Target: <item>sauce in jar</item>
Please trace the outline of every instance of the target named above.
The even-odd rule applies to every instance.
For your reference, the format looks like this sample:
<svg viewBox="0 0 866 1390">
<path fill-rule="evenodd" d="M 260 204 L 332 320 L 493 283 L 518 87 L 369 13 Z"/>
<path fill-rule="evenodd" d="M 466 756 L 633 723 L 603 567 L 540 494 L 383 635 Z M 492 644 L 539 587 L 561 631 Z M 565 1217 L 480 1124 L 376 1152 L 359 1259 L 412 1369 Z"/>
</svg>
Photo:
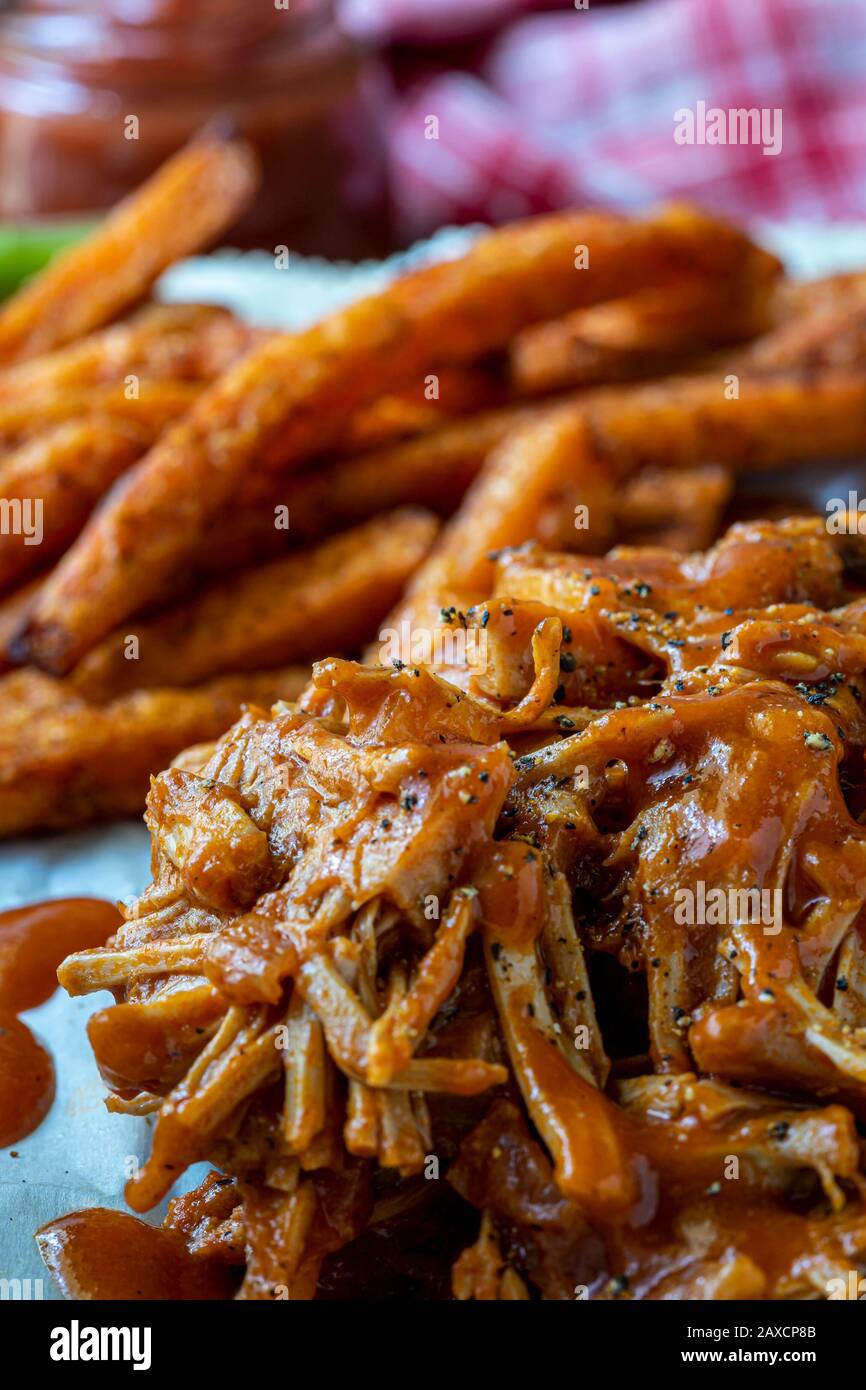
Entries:
<svg viewBox="0 0 866 1390">
<path fill-rule="evenodd" d="M 210 121 L 221 122 L 256 145 L 262 165 L 262 184 L 254 204 L 228 239 L 235 245 L 279 246 L 330 257 L 379 255 L 387 244 L 382 126 L 386 87 L 381 71 L 336 26 L 332 0 L 142 0 L 131 6 L 123 0 L 24 0 L 0 21 L 0 217 L 8 219 L 61 214 L 84 214 L 111 206 Z"/>
</svg>

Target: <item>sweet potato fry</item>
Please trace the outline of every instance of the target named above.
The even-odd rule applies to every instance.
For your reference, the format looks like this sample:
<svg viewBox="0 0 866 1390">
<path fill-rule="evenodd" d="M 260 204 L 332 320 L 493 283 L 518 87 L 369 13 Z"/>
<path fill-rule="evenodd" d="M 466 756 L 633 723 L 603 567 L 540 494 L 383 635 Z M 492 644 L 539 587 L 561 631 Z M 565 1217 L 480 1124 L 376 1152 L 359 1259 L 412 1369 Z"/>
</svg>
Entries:
<svg viewBox="0 0 866 1390">
<path fill-rule="evenodd" d="M 116 632 L 86 656 L 70 679 L 76 690 L 87 698 L 99 701 L 134 687 L 191 684 L 221 672 L 259 669 L 338 649 L 357 649 L 392 605 L 435 538 L 436 523 L 428 513 L 406 510 L 379 516 L 366 525 L 327 540 L 318 547 L 281 558 L 217 586 L 164 616 Z M 130 632 L 137 638 L 137 659 L 127 659 Z"/>
<path fill-rule="evenodd" d="M 125 386 L 115 384 L 88 388 L 66 388 L 13 401 L 0 401 L 0 443 L 8 447 L 39 434 L 48 427 L 83 418 L 97 419 L 101 416 L 127 422 L 143 430 L 145 445 L 157 439 L 167 425 L 175 421 L 191 407 L 202 389 L 198 383 L 179 381 L 153 381 L 142 379 L 136 383 L 135 394 L 129 394 Z"/>
<path fill-rule="evenodd" d="M 866 355 L 862 323 L 866 301 L 866 277 L 861 273 L 838 275 L 811 282 L 775 280 L 758 262 L 753 277 L 744 276 L 738 285 L 720 279 L 685 277 L 667 286 L 651 288 L 527 328 L 517 335 L 510 348 L 511 385 L 519 395 L 535 395 L 571 386 L 589 387 L 726 365 L 731 369 L 782 370 L 812 366 L 856 366 Z M 734 355 L 714 350 L 737 342 L 746 344 Z"/>
<path fill-rule="evenodd" d="M 384 447 L 404 437 L 430 433 L 445 426 L 456 417 L 505 405 L 511 394 L 503 373 L 485 365 L 440 368 L 402 391 L 382 397 L 350 420 L 340 446 L 340 453 L 353 454 Z M 429 397 L 428 391 L 435 391 L 435 396 Z"/>
<path fill-rule="evenodd" d="M 782 278 L 777 281 L 773 289 L 770 313 L 772 331 L 794 321 L 863 301 L 866 290 L 866 272 L 862 271 L 844 272 L 809 280 Z"/>
<path fill-rule="evenodd" d="M 648 463 L 677 468 L 690 467 L 707 460 L 741 469 L 773 468 L 793 462 L 841 457 L 861 449 L 866 441 L 866 374 L 828 369 L 801 377 L 796 371 L 768 380 L 744 375 L 732 382 L 726 373 L 715 372 L 646 384 L 634 391 L 600 391 L 587 400 L 586 412 L 598 452 L 621 477 Z"/>
<path fill-rule="evenodd" d="M 772 280 L 769 266 L 758 258 L 754 274 L 745 273 L 735 282 L 719 277 L 684 277 L 664 287 L 653 286 L 622 298 L 571 313 L 559 319 L 529 327 L 517 335 L 510 349 L 511 382 L 518 394 L 533 395 L 574 386 L 591 386 L 664 374 L 685 367 L 694 354 L 717 346 L 747 340 L 770 326 Z"/>
<path fill-rule="evenodd" d="M 800 311 L 746 348 L 743 355 L 750 371 L 780 371 L 826 367 L 860 367 L 866 360 L 866 275 L 841 277 L 844 284 L 818 282 L 811 298 L 803 292 Z"/>
<path fill-rule="evenodd" d="M 148 431 L 109 417 L 96 417 L 64 423 L 30 440 L 0 462 L 0 518 L 14 520 L 17 510 L 22 520 L 30 512 L 29 528 L 38 524 L 38 530 L 27 535 L 20 525 L 0 528 L 0 588 L 44 567 L 46 561 L 58 554 L 76 537 L 96 502 L 120 474 L 144 451 L 148 442 Z"/>
<path fill-rule="evenodd" d="M 246 144 L 197 140 L 168 161 L 142 188 L 121 203 L 89 239 L 66 252 L 10 300 L 0 313 L 0 362 L 22 361 L 72 341 L 107 323 L 140 300 L 168 264 L 208 245 L 233 223 L 253 193 L 257 179 L 254 154 Z"/>
<path fill-rule="evenodd" d="M 296 697 L 309 675 L 304 669 L 291 668 L 222 679 L 187 690 L 167 689 L 140 690 L 98 708 L 74 694 L 67 684 L 33 671 L 16 671 L 0 680 L 0 836 L 78 825 L 111 816 L 141 814 L 151 776 L 166 766 L 186 745 L 220 736 L 234 721 L 246 702 L 267 708 L 279 699 Z"/>
<path fill-rule="evenodd" d="M 338 460 L 288 476 L 252 474 L 237 507 L 213 525 L 207 545 L 197 557 L 197 572 L 204 576 L 247 565 L 283 552 L 289 544 L 307 543 L 368 519 L 378 511 L 406 505 L 423 506 L 447 518 L 455 509 L 490 452 L 508 435 L 538 417 L 550 406 L 534 405 L 512 406 L 451 422 L 434 432 L 355 457 Z M 605 545 L 640 534 L 645 541 L 650 528 L 672 520 L 662 494 L 671 494 L 669 477 L 654 490 L 656 505 L 653 518 L 637 515 L 648 504 L 645 488 L 626 515 L 611 516 L 612 525 L 603 537 Z M 719 483 L 720 469 L 715 471 L 709 493 L 702 488 L 704 474 L 693 483 L 683 477 L 681 487 L 699 491 L 701 505 L 711 493 L 724 501 Z M 682 528 L 695 521 L 692 510 L 684 495 L 672 523 Z M 274 528 L 276 508 L 284 508 L 290 519 L 288 533 Z M 710 543 L 712 535 L 699 528 L 694 548 Z M 620 511 L 630 502 L 628 495 L 622 496 Z"/>
<path fill-rule="evenodd" d="M 738 398 L 728 399 L 722 373 L 670 379 L 627 390 L 600 390 L 566 406 L 554 407 L 513 435 L 494 451 L 461 509 L 413 580 L 406 603 L 389 621 L 427 621 L 427 610 L 446 601 L 470 602 L 490 591 L 493 572 L 490 552 L 534 537 L 555 548 L 587 550 L 585 530 L 575 529 L 575 506 L 587 506 L 591 518 L 597 497 L 631 475 L 644 465 L 687 469 L 708 459 L 737 468 L 762 468 L 853 453 L 866 446 L 866 376 L 825 371 L 801 381 L 796 375 L 740 378 Z"/>
<path fill-rule="evenodd" d="M 0 598 L 0 675 L 14 668 L 15 664 L 9 652 L 9 644 L 35 600 L 44 580 L 44 575 L 39 575 Z"/>
<path fill-rule="evenodd" d="M 0 402 L 18 402 L 30 396 L 115 383 L 132 373 L 152 380 L 206 380 L 220 373 L 262 336 L 260 332 L 242 323 L 227 311 L 216 306 L 188 304 L 150 304 L 126 320 L 92 334 L 78 342 L 0 371 Z"/>
<path fill-rule="evenodd" d="M 287 545 L 306 544 L 364 521 L 382 510 L 415 504 L 447 517 L 456 507 L 490 450 L 512 430 L 533 416 L 529 409 L 508 408 L 456 420 L 435 432 L 353 458 L 340 459 L 292 476 L 252 474 L 238 505 L 214 524 L 206 545 L 195 558 L 198 575 L 223 574 L 227 567 L 244 567 L 285 552 Z M 274 527 L 278 507 L 289 515 L 288 531 Z"/>
<path fill-rule="evenodd" d="M 212 519 L 233 503 L 251 464 L 264 469 L 289 465 L 338 441 L 352 415 L 386 392 L 422 375 L 432 365 L 467 363 L 505 345 L 521 326 L 652 283 L 691 264 L 717 274 L 755 252 L 741 235 L 695 212 L 674 208 L 654 220 L 630 222 L 603 214 L 561 214 L 509 227 L 483 238 L 460 260 L 421 269 L 301 334 L 277 337 L 252 352 L 208 391 L 183 423 L 166 437 L 131 471 L 52 576 L 18 647 L 22 656 L 54 671 L 69 670 L 79 656 L 126 617 L 149 602 L 171 572 L 203 545 Z"/>
<path fill-rule="evenodd" d="M 672 473 L 659 468 L 647 468 L 629 480 L 619 496 L 616 543 L 661 546 L 685 553 L 710 547 L 722 528 L 721 517 L 733 491 L 733 478 L 729 470 L 712 463 L 687 471 Z"/>
</svg>

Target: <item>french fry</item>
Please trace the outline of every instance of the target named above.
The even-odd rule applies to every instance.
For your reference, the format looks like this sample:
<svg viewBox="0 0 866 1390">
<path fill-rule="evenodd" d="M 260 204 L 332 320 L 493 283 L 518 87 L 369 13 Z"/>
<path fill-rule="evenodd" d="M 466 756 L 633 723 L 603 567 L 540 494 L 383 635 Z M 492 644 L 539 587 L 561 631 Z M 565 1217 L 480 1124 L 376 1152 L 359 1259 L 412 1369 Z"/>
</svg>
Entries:
<svg viewBox="0 0 866 1390">
<path fill-rule="evenodd" d="M 17 647 L 22 657 L 53 671 L 64 671 L 117 624 L 149 602 L 171 573 L 204 545 L 211 521 L 234 502 L 250 468 L 286 467 L 337 442 L 353 415 L 386 392 L 424 374 L 431 365 L 467 363 L 504 346 L 521 326 L 646 285 L 687 264 L 718 274 L 756 253 L 742 236 L 696 212 L 674 208 L 653 220 L 630 222 L 604 214 L 562 214 L 514 225 L 484 237 L 462 259 L 422 269 L 300 334 L 276 337 L 249 354 L 206 393 L 183 423 L 169 433 L 128 475 L 53 574 Z"/>
<path fill-rule="evenodd" d="M 64 347 L 0 371 L 0 403 L 17 402 L 32 396 L 122 382 L 130 373 L 153 380 L 206 380 L 220 373 L 262 336 L 218 306 L 188 304 L 149 304 L 129 318 Z"/>
<path fill-rule="evenodd" d="M 522 330 L 510 347 L 511 383 L 518 394 L 533 395 L 576 386 L 590 386 L 662 375 L 684 366 L 695 354 L 723 344 L 741 342 L 770 327 L 772 279 L 769 266 L 758 260 L 754 274 L 744 273 L 736 283 L 716 277 L 682 277 L 669 284 L 642 289 L 632 295 L 573 312 L 561 318 Z"/>
<path fill-rule="evenodd" d="M 407 510 L 379 516 L 366 525 L 327 540 L 314 549 L 298 552 L 237 576 L 159 618 L 118 631 L 87 655 L 69 680 L 78 694 L 100 701 L 136 687 L 191 684 L 221 672 L 259 669 L 335 650 L 356 648 L 371 634 L 428 551 L 436 533 L 436 522 L 428 513 Z M 130 633 L 137 639 L 137 658 L 127 659 Z"/>
<path fill-rule="evenodd" d="M 798 368 L 804 370 L 825 367 L 845 368 L 862 366 L 866 360 L 866 275 L 842 277 L 845 284 L 818 285 L 810 302 L 804 294 L 805 305 L 801 311 L 750 345 L 743 354 L 750 371 L 784 371 Z"/>
<path fill-rule="evenodd" d="M 16 504 L 20 518 L 39 531 L 27 534 L 20 524 L 0 530 L 0 588 L 40 569 L 67 546 L 78 533 L 98 500 L 113 482 L 147 448 L 148 432 L 109 417 L 95 417 L 61 424 L 22 445 L 0 463 L 0 513 L 14 521 Z"/>
<path fill-rule="evenodd" d="M 72 693 L 67 684 L 33 671 L 16 671 L 0 680 L 0 837 L 40 830 L 75 826 L 112 816 L 141 814 L 151 777 L 190 744 L 219 737 L 235 720 L 247 703 L 267 709 L 279 699 L 294 699 L 309 677 L 305 669 L 292 668 L 225 678 L 187 690 L 167 689 L 140 690 L 98 708 Z"/>
<path fill-rule="evenodd" d="M 721 517 L 733 490 L 733 478 L 729 470 L 713 464 L 695 466 L 692 470 L 672 473 L 659 468 L 648 468 L 638 473 L 626 483 L 618 498 L 617 521 L 619 532 L 616 537 L 617 543 L 663 546 L 675 551 L 686 552 L 709 548 L 722 528 Z"/>
<path fill-rule="evenodd" d="M 365 521 L 380 511 L 415 504 L 447 517 L 456 507 L 490 450 L 522 422 L 533 417 L 529 409 L 507 408 L 457 420 L 432 433 L 356 457 L 338 460 L 292 476 L 252 474 L 238 505 L 214 524 L 205 547 L 197 555 L 196 573 L 202 577 L 244 567 L 285 552 L 287 545 L 306 544 Z M 278 530 L 274 523 L 278 508 L 288 517 L 288 530 Z"/>
<path fill-rule="evenodd" d="M 510 379 L 516 394 L 530 396 L 570 387 L 589 387 L 726 365 L 751 371 L 788 370 L 798 367 L 856 365 L 864 359 L 863 327 L 866 275 L 857 272 L 807 282 L 776 280 L 757 262 L 752 276 L 743 276 L 739 286 L 718 279 L 685 277 L 664 287 L 653 287 L 528 328 L 517 335 L 510 348 Z M 751 339 L 737 354 L 712 350 L 727 344 L 744 343 Z"/>
<path fill-rule="evenodd" d="M 202 390 L 199 383 L 179 381 L 152 381 L 140 379 L 132 395 L 125 386 L 115 384 L 90 388 L 65 388 L 15 401 L 0 401 L 0 442 L 8 447 L 39 434 L 48 427 L 83 418 L 111 417 L 115 420 L 127 422 L 143 430 L 146 445 L 158 438 L 166 426 L 185 414 Z"/>
<path fill-rule="evenodd" d="M 44 580 L 44 576 L 39 575 L 0 598 L 0 675 L 13 669 L 15 665 L 9 650 L 9 645 L 26 614 L 32 606 Z"/>
<path fill-rule="evenodd" d="M 576 506 L 588 507 L 590 518 L 599 496 L 604 510 L 606 493 L 645 465 L 688 469 L 708 459 L 734 468 L 770 468 L 784 464 L 850 454 L 866 447 L 866 375 L 825 371 L 801 380 L 796 376 L 739 378 L 739 397 L 729 400 L 721 372 L 667 380 L 627 389 L 590 392 L 580 402 L 551 408 L 495 449 L 461 508 L 412 582 L 407 599 L 389 621 L 428 622 L 430 611 L 445 602 L 470 603 L 491 590 L 493 574 L 491 552 L 535 537 L 552 548 L 587 550 L 585 530 L 575 530 Z"/>
<path fill-rule="evenodd" d="M 443 367 L 400 392 L 382 397 L 350 420 L 340 446 L 340 453 L 353 454 L 384 447 L 404 437 L 429 433 L 442 428 L 455 418 L 506 404 L 511 393 L 500 373 L 486 366 Z"/>
<path fill-rule="evenodd" d="M 143 298 L 156 279 L 171 263 L 206 246 L 235 221 L 253 193 L 257 180 L 255 156 L 245 143 L 198 140 L 179 152 L 136 192 L 117 206 L 90 238 L 61 255 L 0 309 L 0 363 L 26 360 L 80 338 L 107 323 Z"/>
</svg>

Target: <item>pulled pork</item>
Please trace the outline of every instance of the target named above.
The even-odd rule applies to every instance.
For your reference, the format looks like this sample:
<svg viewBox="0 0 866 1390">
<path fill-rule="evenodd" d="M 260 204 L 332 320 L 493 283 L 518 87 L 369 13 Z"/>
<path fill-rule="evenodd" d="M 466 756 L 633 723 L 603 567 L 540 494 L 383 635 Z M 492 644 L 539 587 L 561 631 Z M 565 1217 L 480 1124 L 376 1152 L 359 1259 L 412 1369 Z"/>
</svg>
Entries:
<svg viewBox="0 0 866 1390">
<path fill-rule="evenodd" d="M 737 525 L 705 555 L 621 547 L 602 559 L 549 554 L 533 544 L 499 555 L 492 597 L 465 614 L 446 608 L 442 622 L 475 634 L 473 661 L 415 668 L 321 661 L 298 704 L 248 712 L 218 744 L 155 778 L 148 802 L 154 876 L 109 947 L 69 957 L 60 978 L 71 994 L 108 988 L 117 1002 L 92 1017 L 89 1036 L 114 1110 L 156 1116 L 150 1160 L 127 1186 L 129 1206 L 141 1212 L 158 1203 L 189 1164 L 208 1158 L 218 1171 L 170 1208 L 168 1223 L 195 1258 L 238 1265 L 241 1297 L 449 1296 L 461 1299 L 686 1298 L 814 1298 L 866 1260 L 866 1190 L 857 1122 L 866 1118 L 866 810 L 864 690 L 866 603 L 851 582 L 863 559 L 859 536 L 831 537 L 819 519 Z"/>
</svg>

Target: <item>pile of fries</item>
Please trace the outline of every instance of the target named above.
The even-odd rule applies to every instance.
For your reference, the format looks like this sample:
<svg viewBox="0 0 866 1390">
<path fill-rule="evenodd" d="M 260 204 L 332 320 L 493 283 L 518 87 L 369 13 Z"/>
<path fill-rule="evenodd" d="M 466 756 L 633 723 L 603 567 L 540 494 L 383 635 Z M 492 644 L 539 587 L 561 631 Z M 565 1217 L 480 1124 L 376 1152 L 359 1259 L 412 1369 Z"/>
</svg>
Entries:
<svg viewBox="0 0 866 1390">
<path fill-rule="evenodd" d="M 171 1207 L 167 1226 L 195 1258 L 237 1264 L 242 1298 L 353 1296 L 381 1265 L 431 1296 L 495 1299 L 598 1297 L 815 1298 L 866 1253 L 866 1193 L 854 1117 L 866 1115 L 866 968 L 860 921 L 866 904 L 863 540 L 855 514 L 832 536 L 822 517 L 724 525 L 738 474 L 843 460 L 866 449 L 866 272 L 800 285 L 739 231 L 688 207 L 637 220 L 583 211 L 535 219 L 481 237 L 462 258 L 418 270 L 300 334 L 255 333 L 219 309 L 146 305 L 119 322 L 166 264 L 229 224 L 255 183 L 248 155 L 232 143 L 184 151 L 84 246 L 56 264 L 0 313 L 0 412 L 9 443 L 0 495 L 45 501 L 42 545 L 0 536 L 5 674 L 0 685 L 0 829 L 6 834 L 137 810 L 146 793 L 155 875 L 109 946 L 69 957 L 60 976 L 70 993 L 115 992 L 88 1030 L 115 1111 L 156 1115 L 151 1159 L 126 1188 L 133 1209 L 151 1209 L 189 1164 L 207 1157 L 221 1171 Z M 424 1220 L 435 1228 L 424 1274 L 416 1268 Z"/>
</svg>

